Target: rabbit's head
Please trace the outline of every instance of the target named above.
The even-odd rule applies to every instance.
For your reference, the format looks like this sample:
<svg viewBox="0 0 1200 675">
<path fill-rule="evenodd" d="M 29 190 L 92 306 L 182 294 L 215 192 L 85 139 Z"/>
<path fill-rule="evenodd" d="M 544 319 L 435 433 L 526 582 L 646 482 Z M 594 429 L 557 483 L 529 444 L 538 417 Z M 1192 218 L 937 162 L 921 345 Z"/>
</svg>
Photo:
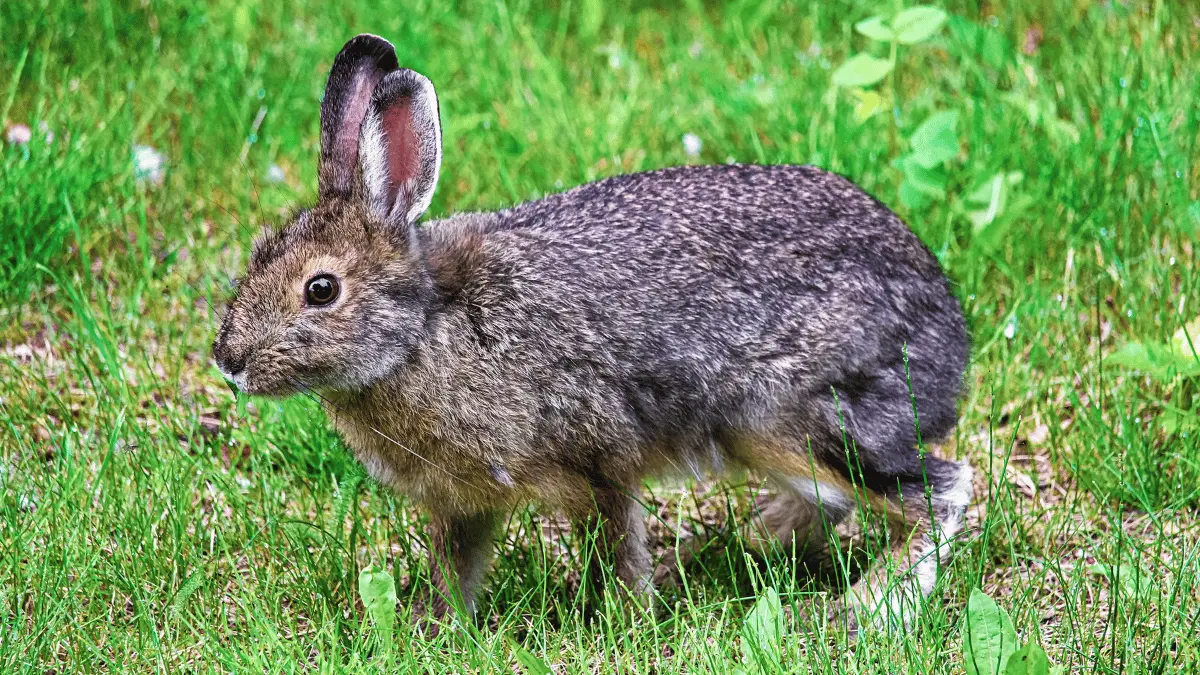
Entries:
<svg viewBox="0 0 1200 675">
<path fill-rule="evenodd" d="M 212 348 L 219 369 L 245 393 L 283 395 L 302 389 L 353 391 L 369 386 L 403 363 L 423 333 L 434 300 L 431 280 L 413 225 L 431 202 L 440 167 L 441 143 L 437 98 L 431 82 L 420 74 L 399 68 L 392 44 L 375 36 L 361 35 L 348 42 L 333 62 L 322 105 L 318 204 L 300 212 L 286 226 L 259 239 L 254 246 L 247 275 L 240 281 Z"/>
</svg>

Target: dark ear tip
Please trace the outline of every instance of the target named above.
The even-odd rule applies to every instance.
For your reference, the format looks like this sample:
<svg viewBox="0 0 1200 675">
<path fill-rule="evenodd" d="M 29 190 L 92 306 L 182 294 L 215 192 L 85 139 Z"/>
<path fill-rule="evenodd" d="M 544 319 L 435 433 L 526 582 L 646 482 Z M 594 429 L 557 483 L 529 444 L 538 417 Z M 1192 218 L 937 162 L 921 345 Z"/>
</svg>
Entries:
<svg viewBox="0 0 1200 675">
<path fill-rule="evenodd" d="M 376 63 L 378 67 L 386 71 L 394 70 L 399 67 L 394 47 L 387 39 L 371 34 L 363 33 L 347 41 L 335 59 L 335 63 L 348 61 L 354 62 L 364 58 L 369 58 Z"/>
<path fill-rule="evenodd" d="M 409 69 L 401 68 L 388 73 L 378 84 L 373 95 L 373 104 L 377 107 L 385 107 L 400 98 L 415 98 L 427 96 L 432 96 L 436 101 L 436 92 L 432 83 L 425 75 Z"/>
</svg>

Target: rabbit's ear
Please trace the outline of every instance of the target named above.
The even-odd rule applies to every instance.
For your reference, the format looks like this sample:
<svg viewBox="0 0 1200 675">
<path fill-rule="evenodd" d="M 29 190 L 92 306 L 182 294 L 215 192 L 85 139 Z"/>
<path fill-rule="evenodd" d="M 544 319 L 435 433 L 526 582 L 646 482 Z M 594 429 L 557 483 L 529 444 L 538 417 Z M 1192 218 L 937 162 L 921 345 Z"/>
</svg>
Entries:
<svg viewBox="0 0 1200 675">
<path fill-rule="evenodd" d="M 323 198 L 336 194 L 350 194 L 358 164 L 360 130 L 363 120 L 369 109 L 372 94 L 381 80 L 399 67 L 393 46 L 385 39 L 369 34 L 361 34 L 348 41 L 336 57 L 331 68 L 321 107 L 321 145 L 319 169 L 319 194 Z"/>
<path fill-rule="evenodd" d="M 391 225 L 406 226 L 416 221 L 429 206 L 438 180 L 442 153 L 438 101 L 432 83 L 423 75 L 407 69 L 401 69 L 386 75 L 376 88 L 369 111 L 362 125 L 359 158 L 368 206 L 379 219 Z"/>
</svg>

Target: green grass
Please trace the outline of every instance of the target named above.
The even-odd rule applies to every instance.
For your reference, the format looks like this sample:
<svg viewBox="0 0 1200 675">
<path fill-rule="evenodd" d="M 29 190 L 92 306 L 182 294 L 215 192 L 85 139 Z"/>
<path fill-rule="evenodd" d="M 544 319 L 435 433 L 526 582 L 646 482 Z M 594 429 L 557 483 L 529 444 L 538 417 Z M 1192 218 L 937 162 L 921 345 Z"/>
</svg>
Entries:
<svg viewBox="0 0 1200 675">
<path fill-rule="evenodd" d="M 971 588 L 982 587 L 1010 612 L 1022 640 L 1038 641 L 1068 673 L 1171 673 L 1200 668 L 1200 422 L 1194 369 L 1104 360 L 1129 344 L 1163 345 L 1200 311 L 1196 250 L 1200 211 L 1200 11 L 1180 2 L 1049 0 L 1027 3 L 946 2 L 957 19 L 929 43 L 902 49 L 896 74 L 881 85 L 885 111 L 859 123 L 851 93 L 830 90 L 832 69 L 869 45 L 852 27 L 875 9 L 844 1 L 699 3 L 664 10 L 643 2 L 402 3 L 242 1 L 117 3 L 16 0 L 0 6 L 0 118 L 32 128 L 31 143 L 0 148 L 0 672 L 245 672 L 512 671 L 515 641 L 562 672 L 726 672 L 741 659 L 743 618 L 766 584 L 779 589 L 785 609 L 784 671 L 960 673 L 964 607 Z M 578 609 L 579 541 L 556 532 L 551 515 L 512 514 L 477 622 L 427 640 L 409 634 L 407 611 L 425 576 L 420 514 L 364 477 L 311 400 L 235 402 L 206 354 L 229 279 L 241 273 L 253 232 L 315 196 L 318 103 L 329 62 L 345 40 L 357 32 L 376 32 L 395 42 L 402 63 L 426 73 L 439 87 L 445 138 L 444 174 L 431 212 L 497 207 L 608 175 L 688 162 L 809 162 L 846 174 L 901 213 L 942 260 L 968 313 L 975 353 L 952 454 L 971 459 L 981 474 L 969 531 L 917 627 L 903 634 L 871 633 L 850 644 L 839 627 L 816 617 L 838 581 L 816 580 L 783 560 L 747 565 L 736 540 L 706 554 L 654 618 L 629 613 L 616 601 L 587 614 Z M 914 130 L 935 111 L 957 111 L 958 155 L 944 164 L 945 196 L 904 207 L 897 167 Z M 746 513 L 746 487 L 651 485 L 661 552 L 681 521 L 709 525 Z M 394 652 L 381 650 L 357 595 L 358 572 L 375 561 L 398 578 L 401 613 Z M 973 227 L 969 195 L 999 173 L 1021 173 L 994 223 Z M 137 180 L 133 146 L 153 146 L 167 158 L 162 185 Z M 704 141 L 698 158 L 684 152 L 685 132 Z M 272 164 L 284 170 L 284 182 L 265 180 Z"/>
</svg>

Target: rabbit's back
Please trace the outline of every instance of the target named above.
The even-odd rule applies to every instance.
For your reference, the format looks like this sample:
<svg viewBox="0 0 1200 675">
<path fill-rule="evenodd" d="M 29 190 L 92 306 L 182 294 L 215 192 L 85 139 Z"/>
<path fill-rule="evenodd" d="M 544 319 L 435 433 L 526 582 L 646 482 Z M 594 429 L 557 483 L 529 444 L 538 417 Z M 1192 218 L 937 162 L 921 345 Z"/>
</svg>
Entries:
<svg viewBox="0 0 1200 675">
<path fill-rule="evenodd" d="M 881 349 L 896 347 L 913 331 L 932 324 L 952 346 L 966 346 L 960 311 L 934 256 L 891 211 L 842 177 L 807 166 L 732 166 L 680 167 L 616 177 L 524 204 L 471 225 L 493 230 L 485 244 L 493 266 L 482 278 L 511 276 L 522 292 L 512 300 L 568 314 L 585 313 L 584 322 L 639 362 L 697 358 L 714 368 L 777 361 L 792 363 L 797 376 L 879 358 Z"/>
<path fill-rule="evenodd" d="M 522 385 L 497 394 L 497 405 L 524 400 L 532 424 L 553 438 L 537 441 L 568 453 L 572 444 L 620 447 L 679 446 L 693 455 L 718 443 L 725 432 L 769 427 L 809 402 L 902 363 L 906 346 L 912 359 L 918 402 L 933 412 L 927 436 L 934 438 L 950 427 L 965 360 L 966 341 L 961 312 L 933 255 L 894 214 L 844 178 L 806 166 L 714 166 L 678 168 L 612 178 L 490 215 L 460 216 L 429 225 L 427 233 L 464 338 L 472 344 L 463 358 L 491 361 Z"/>
</svg>

